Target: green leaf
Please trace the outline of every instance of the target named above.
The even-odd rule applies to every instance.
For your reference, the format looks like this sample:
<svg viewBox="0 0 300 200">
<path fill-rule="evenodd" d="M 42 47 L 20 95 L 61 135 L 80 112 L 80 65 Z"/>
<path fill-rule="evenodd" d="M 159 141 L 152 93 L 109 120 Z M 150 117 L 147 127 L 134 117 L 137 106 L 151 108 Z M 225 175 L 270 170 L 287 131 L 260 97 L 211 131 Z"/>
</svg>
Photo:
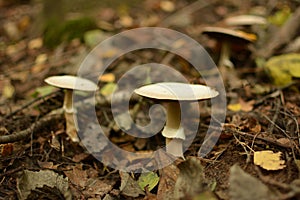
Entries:
<svg viewBox="0 0 300 200">
<path fill-rule="evenodd" d="M 289 7 L 288 6 L 284 6 L 281 10 L 278 11 L 273 15 L 268 18 L 268 21 L 273 24 L 279 26 L 283 25 L 287 20 L 290 16 L 291 15 L 291 11 Z"/>
<path fill-rule="evenodd" d="M 153 172 L 149 172 L 145 173 L 142 173 L 139 178 L 138 181 L 138 183 L 141 189 L 144 190 L 145 187 L 148 186 L 148 190 L 150 191 L 158 184 L 159 180 L 159 178 L 157 174 Z"/>
<path fill-rule="evenodd" d="M 98 44 L 104 40 L 108 38 L 108 35 L 106 34 L 102 31 L 98 29 L 94 29 L 96 30 L 91 30 L 84 33 L 84 42 L 90 47 L 94 47 Z"/>
<path fill-rule="evenodd" d="M 104 96 L 108 96 L 112 94 L 117 88 L 117 84 L 113 83 L 108 83 L 102 87 L 100 91 L 100 93 Z"/>
<path fill-rule="evenodd" d="M 290 54 L 284 54 L 279 56 L 275 56 L 269 59 L 265 64 L 265 68 L 266 70 L 272 78 L 275 84 L 280 86 L 284 86 L 289 84 L 292 82 L 292 78 L 294 77 L 296 78 L 300 78 L 300 54 L 292 53 Z"/>
<path fill-rule="evenodd" d="M 55 91 L 57 88 L 56 88 L 52 86 L 41 86 L 43 87 L 39 87 L 35 89 L 35 90 L 31 96 L 35 98 L 39 96 L 45 96 Z"/>
</svg>

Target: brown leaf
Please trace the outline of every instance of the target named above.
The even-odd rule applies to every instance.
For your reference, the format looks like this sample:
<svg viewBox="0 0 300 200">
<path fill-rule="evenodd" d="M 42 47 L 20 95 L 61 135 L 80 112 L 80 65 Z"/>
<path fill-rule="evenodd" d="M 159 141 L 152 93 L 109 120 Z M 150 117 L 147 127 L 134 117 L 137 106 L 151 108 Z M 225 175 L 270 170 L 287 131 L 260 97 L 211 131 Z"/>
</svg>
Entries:
<svg viewBox="0 0 300 200">
<path fill-rule="evenodd" d="M 74 166 L 71 171 L 66 171 L 64 172 L 65 174 L 70 180 L 73 184 L 82 187 L 80 188 L 84 188 L 86 186 L 88 178 L 87 176 L 87 172 L 82 169 L 82 165 L 81 165 L 77 164 L 79 165 Z"/>
<path fill-rule="evenodd" d="M 190 157 L 185 161 L 179 164 L 178 167 L 180 171 L 178 178 L 175 185 L 174 192 L 174 198 L 177 199 L 185 199 L 188 197 L 194 197 L 195 195 L 203 193 L 205 190 L 205 179 L 202 164 L 201 166 L 200 160 L 195 157 Z"/>
<path fill-rule="evenodd" d="M 254 200 L 252 199 L 268 200 L 275 199 L 275 194 L 271 192 L 271 190 L 259 180 L 257 178 L 253 177 L 242 170 L 238 165 L 235 165 L 231 167 L 230 172 L 230 176 L 229 180 L 230 186 L 229 191 L 231 199 L 232 200 Z"/>
<path fill-rule="evenodd" d="M 179 169 L 173 164 L 170 165 L 165 167 L 160 170 L 160 180 L 158 188 L 157 197 L 157 199 L 170 200 L 174 199 L 173 198 L 173 195 L 176 182 L 179 173 Z"/>
<path fill-rule="evenodd" d="M 128 173 L 119 171 L 121 179 L 121 184 L 120 188 L 121 194 L 131 197 L 138 197 L 139 195 L 143 195 L 145 194 L 143 190 L 142 190 L 138 184 Z"/>
<path fill-rule="evenodd" d="M 45 162 L 37 161 L 39 166 L 44 169 L 57 169 L 57 168 L 59 165 L 60 164 L 54 165 L 53 162 Z"/>
</svg>

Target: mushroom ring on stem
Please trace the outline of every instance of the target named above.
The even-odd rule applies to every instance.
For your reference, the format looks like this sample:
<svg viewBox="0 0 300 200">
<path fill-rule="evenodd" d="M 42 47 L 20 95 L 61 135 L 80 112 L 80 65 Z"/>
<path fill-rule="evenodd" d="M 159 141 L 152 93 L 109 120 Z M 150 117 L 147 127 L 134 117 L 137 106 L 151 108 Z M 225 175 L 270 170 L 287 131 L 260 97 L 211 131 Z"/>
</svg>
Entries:
<svg viewBox="0 0 300 200">
<path fill-rule="evenodd" d="M 184 158 L 183 153 L 183 142 L 185 139 L 185 135 L 183 127 L 179 125 L 181 125 L 181 114 L 180 103 L 181 101 L 188 102 L 192 102 L 204 100 L 216 97 L 219 93 L 215 90 L 209 87 L 204 85 L 183 83 L 171 82 L 164 82 L 160 83 L 152 84 L 143 86 L 135 90 L 134 92 L 139 95 L 147 98 L 156 99 L 165 104 L 167 118 L 166 120 L 166 124 L 161 134 L 166 138 L 166 151 L 176 157 L 180 157 Z"/>
<path fill-rule="evenodd" d="M 96 91 L 98 88 L 96 84 L 89 80 L 82 78 L 74 76 L 67 75 L 63 75 L 61 76 L 52 76 L 45 79 L 45 82 L 53 86 L 64 89 L 65 94 L 64 99 L 63 107 L 65 115 L 66 123 L 66 132 L 67 134 L 73 142 L 78 142 L 79 140 L 77 133 L 76 127 L 78 127 L 77 124 L 76 114 L 76 110 L 73 106 L 73 91 L 76 90 L 90 92 Z"/>
</svg>

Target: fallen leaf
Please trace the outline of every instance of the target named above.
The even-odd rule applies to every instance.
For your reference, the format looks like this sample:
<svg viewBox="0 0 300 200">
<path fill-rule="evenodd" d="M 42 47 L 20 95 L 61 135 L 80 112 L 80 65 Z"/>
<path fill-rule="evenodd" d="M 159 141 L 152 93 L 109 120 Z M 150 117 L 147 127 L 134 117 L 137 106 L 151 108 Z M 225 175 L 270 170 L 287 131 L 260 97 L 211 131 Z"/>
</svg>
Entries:
<svg viewBox="0 0 300 200">
<path fill-rule="evenodd" d="M 230 200 L 251 200 L 255 199 L 266 200 L 276 199 L 276 195 L 265 185 L 258 179 L 254 177 L 253 177 L 245 172 L 236 164 L 230 168 L 229 187 Z"/>
<path fill-rule="evenodd" d="M 239 103 L 235 103 L 233 104 L 229 104 L 227 107 L 230 111 L 237 112 L 241 110 L 241 104 Z"/>
<path fill-rule="evenodd" d="M 65 199 L 70 200 L 72 199 L 72 195 L 70 189 L 69 190 L 68 178 L 65 178 L 61 175 L 49 170 L 43 170 L 35 172 L 34 171 L 24 170 L 23 174 L 19 179 L 18 177 L 17 182 L 18 197 L 22 200 L 27 198 L 33 190 L 47 186 L 51 188 L 57 188 L 61 193 L 64 197 Z"/>
<path fill-rule="evenodd" d="M 91 199 L 88 197 L 93 197 L 98 196 L 98 195 L 102 197 L 108 193 L 113 189 L 113 185 L 114 185 L 116 181 L 112 180 L 102 180 L 99 178 L 91 178 L 87 180 L 85 191 L 84 189 L 83 193 L 87 199 Z M 98 197 L 97 199 L 99 199 Z"/>
<path fill-rule="evenodd" d="M 293 148 L 293 144 L 291 140 L 291 139 L 283 137 L 283 138 L 276 139 L 276 143 L 277 142 L 290 148 Z"/>
<path fill-rule="evenodd" d="M 107 83 L 107 84 L 103 86 L 100 90 L 100 93 L 104 96 L 108 96 L 112 94 L 113 94 L 113 93 L 117 88 L 117 84 L 113 83 Z"/>
<path fill-rule="evenodd" d="M 112 73 L 107 73 L 105 74 L 104 74 L 99 77 L 99 81 L 104 82 L 114 82 L 115 80 L 115 75 Z"/>
<path fill-rule="evenodd" d="M 116 115 L 114 119 L 119 128 L 121 128 L 123 130 L 127 130 L 131 129 L 132 125 L 132 121 L 133 122 L 131 118 L 128 117 L 128 113 L 124 112 L 125 113 L 118 114 L 117 117 Z"/>
<path fill-rule="evenodd" d="M 185 161 L 179 164 L 178 167 L 180 171 L 178 178 L 175 185 L 174 192 L 174 199 L 185 199 L 188 197 L 193 197 L 205 191 L 205 180 L 203 168 L 201 164 L 200 160 L 195 157 L 190 157 Z"/>
<path fill-rule="evenodd" d="M 11 83 L 11 81 L 7 79 L 8 80 L 4 80 L 3 84 L 4 84 L 2 93 L 2 97 L 5 99 L 9 99 L 12 98 L 15 92 L 15 88 Z"/>
<path fill-rule="evenodd" d="M 277 56 L 272 57 L 265 63 L 264 67 L 269 74 L 273 80 L 274 84 L 280 86 L 284 86 L 289 84 L 292 83 L 292 79 L 293 77 L 298 78 L 300 78 L 300 54 L 295 53 L 291 53 L 289 54 L 285 54 Z"/>
<path fill-rule="evenodd" d="M 40 49 L 43 45 L 43 39 L 41 38 L 37 38 L 30 40 L 28 43 L 28 49 L 32 50 L 33 49 Z"/>
<path fill-rule="evenodd" d="M 87 183 L 88 178 L 87 173 L 86 171 L 82 169 L 82 165 L 78 164 L 73 167 L 72 170 L 68 171 L 64 171 L 65 175 L 69 178 L 71 183 L 82 188 L 85 188 Z"/>
<path fill-rule="evenodd" d="M 119 171 L 121 179 L 121 184 L 120 188 L 121 194 L 131 197 L 138 197 L 139 195 L 143 195 L 145 194 L 143 190 L 141 189 L 139 185 L 128 173 Z"/>
<path fill-rule="evenodd" d="M 149 191 L 150 191 L 158 184 L 159 180 L 159 179 L 158 175 L 154 172 L 145 172 L 147 173 L 142 173 L 138 179 L 138 183 L 141 189 L 145 191 L 145 187 L 147 186 Z"/>
<path fill-rule="evenodd" d="M 291 14 L 291 10 L 288 6 L 284 6 L 281 8 L 282 9 L 278 11 L 273 15 L 268 18 L 268 21 L 273 24 L 279 26 L 283 25 L 287 20 L 290 16 Z"/>
<path fill-rule="evenodd" d="M 55 87 L 46 85 L 46 86 L 37 87 L 33 93 L 30 95 L 35 98 L 41 96 L 45 96 L 55 91 L 56 90 L 58 89 L 56 88 Z"/>
<path fill-rule="evenodd" d="M 266 151 L 258 151 L 254 152 L 254 164 L 257 165 L 258 165 L 267 170 L 277 170 L 282 169 L 286 167 L 286 165 L 284 165 L 285 161 L 280 158 L 282 154 L 281 152 L 275 153 L 269 150 L 264 150 Z"/>
<path fill-rule="evenodd" d="M 122 26 L 128 28 L 128 27 L 132 27 L 133 25 L 133 21 L 132 17 L 131 17 L 128 15 L 125 15 L 121 16 L 119 21 Z"/>
<path fill-rule="evenodd" d="M 1 144 L 0 147 L 1 152 L 1 156 L 4 157 L 11 155 L 13 153 L 14 145 L 13 143 L 9 143 L 5 144 Z"/>
<path fill-rule="evenodd" d="M 53 162 L 42 162 L 38 160 L 39 161 L 37 161 L 39 166 L 44 169 L 58 169 L 56 168 L 60 165 L 54 165 Z"/>
<path fill-rule="evenodd" d="M 160 2 L 160 7 L 163 11 L 168 12 L 173 12 L 175 9 L 175 5 L 172 1 L 166 0 L 164 0 Z"/>
<path fill-rule="evenodd" d="M 174 194 L 174 190 L 177 178 L 179 173 L 179 170 L 174 163 L 165 167 L 160 170 L 160 180 L 158 188 L 157 197 L 157 199 L 169 200 L 173 200 Z"/>
<path fill-rule="evenodd" d="M 239 98 L 239 102 L 238 103 L 230 104 L 226 107 L 230 110 L 236 112 L 241 111 L 248 112 L 253 110 L 253 106 L 255 102 L 256 101 L 252 100 L 245 102 L 243 99 Z"/>
<path fill-rule="evenodd" d="M 94 30 L 91 30 L 84 33 L 84 41 L 86 45 L 92 48 L 93 47 L 94 47 L 109 37 L 109 35 L 108 35 L 102 31 L 98 29 Z"/>
</svg>

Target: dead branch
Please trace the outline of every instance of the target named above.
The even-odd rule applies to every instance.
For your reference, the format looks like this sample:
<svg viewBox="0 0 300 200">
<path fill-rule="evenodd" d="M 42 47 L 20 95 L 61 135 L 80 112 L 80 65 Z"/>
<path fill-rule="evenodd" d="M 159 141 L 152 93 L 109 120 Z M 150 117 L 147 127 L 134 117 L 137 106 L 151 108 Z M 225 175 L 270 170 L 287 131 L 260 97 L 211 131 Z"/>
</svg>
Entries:
<svg viewBox="0 0 300 200">
<path fill-rule="evenodd" d="M 34 123 L 28 128 L 19 132 L 16 132 L 9 135 L 4 135 L 0 136 L 0 144 L 10 143 L 22 140 L 29 137 L 31 133 L 34 133 L 41 129 L 43 127 L 47 126 L 50 122 L 62 119 L 63 118 L 63 114 L 62 109 L 58 109 L 60 110 L 56 110 L 55 114 L 52 112 L 44 116 Z"/>
</svg>

